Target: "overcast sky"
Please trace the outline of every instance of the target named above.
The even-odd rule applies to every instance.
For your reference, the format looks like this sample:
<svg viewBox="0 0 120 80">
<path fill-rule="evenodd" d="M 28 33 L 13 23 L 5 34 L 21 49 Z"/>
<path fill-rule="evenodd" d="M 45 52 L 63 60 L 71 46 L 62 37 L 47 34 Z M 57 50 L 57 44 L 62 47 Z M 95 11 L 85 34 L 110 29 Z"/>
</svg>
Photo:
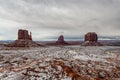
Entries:
<svg viewBox="0 0 120 80">
<path fill-rule="evenodd" d="M 42 40 L 59 36 L 61 34 L 65 35 L 65 37 L 72 37 L 70 38 L 78 37 L 82 36 L 88 32 L 96 32 L 98 35 L 103 36 L 120 36 L 120 0 L 0 0 L 0 40 L 13 40 L 17 39 L 17 33 L 18 29 L 26 29 L 32 32 L 34 41 L 35 40 Z"/>
</svg>

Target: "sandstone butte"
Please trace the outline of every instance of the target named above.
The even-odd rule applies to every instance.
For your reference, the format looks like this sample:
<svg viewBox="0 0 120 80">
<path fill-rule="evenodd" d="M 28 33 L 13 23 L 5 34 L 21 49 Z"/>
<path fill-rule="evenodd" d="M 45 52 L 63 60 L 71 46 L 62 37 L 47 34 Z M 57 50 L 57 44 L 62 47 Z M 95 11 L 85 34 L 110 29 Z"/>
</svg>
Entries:
<svg viewBox="0 0 120 80">
<path fill-rule="evenodd" d="M 98 37 L 96 33 L 94 32 L 87 32 L 89 33 L 85 34 L 84 38 L 84 42 L 81 44 L 84 46 L 102 46 L 98 41 Z"/>
<path fill-rule="evenodd" d="M 58 45 L 69 45 L 69 43 L 68 43 L 64 40 L 64 36 L 62 35 L 61 34 L 58 38 L 58 39 L 55 44 Z"/>
<path fill-rule="evenodd" d="M 14 41 L 16 42 L 14 42 L 6 45 L 4 46 L 11 47 L 36 47 L 40 46 L 40 45 L 33 41 L 32 38 L 32 33 L 30 31 L 30 35 L 28 31 L 28 30 L 19 29 L 18 32 L 18 39 Z"/>
</svg>

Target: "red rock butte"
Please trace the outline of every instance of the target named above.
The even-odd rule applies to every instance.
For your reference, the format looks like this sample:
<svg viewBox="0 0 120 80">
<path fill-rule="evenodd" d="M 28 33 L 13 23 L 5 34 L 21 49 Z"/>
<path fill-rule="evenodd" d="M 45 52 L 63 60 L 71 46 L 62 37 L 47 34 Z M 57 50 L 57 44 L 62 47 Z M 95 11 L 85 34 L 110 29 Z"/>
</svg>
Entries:
<svg viewBox="0 0 120 80">
<path fill-rule="evenodd" d="M 98 37 L 96 33 L 94 32 L 87 32 L 89 33 L 85 34 L 84 41 L 82 44 L 84 46 L 101 46 L 101 45 L 98 41 Z"/>
<path fill-rule="evenodd" d="M 18 40 L 22 39 L 27 40 L 32 40 L 32 34 L 31 31 L 29 36 L 28 30 L 22 30 L 21 28 L 18 32 Z"/>
<path fill-rule="evenodd" d="M 64 36 L 62 35 L 61 34 L 58 38 L 57 42 L 56 40 L 56 45 L 69 45 L 69 42 L 68 44 L 65 40 L 64 42 Z"/>
<path fill-rule="evenodd" d="M 37 47 L 41 45 L 36 43 L 37 42 L 32 41 L 32 35 L 31 31 L 29 35 L 28 30 L 19 29 L 18 32 L 18 38 L 19 39 L 15 40 L 16 41 L 7 45 L 4 46 L 11 47 Z"/>
<path fill-rule="evenodd" d="M 98 37 L 96 33 L 94 32 L 90 32 L 86 34 L 85 37 L 85 41 L 97 42 L 98 41 Z"/>
</svg>

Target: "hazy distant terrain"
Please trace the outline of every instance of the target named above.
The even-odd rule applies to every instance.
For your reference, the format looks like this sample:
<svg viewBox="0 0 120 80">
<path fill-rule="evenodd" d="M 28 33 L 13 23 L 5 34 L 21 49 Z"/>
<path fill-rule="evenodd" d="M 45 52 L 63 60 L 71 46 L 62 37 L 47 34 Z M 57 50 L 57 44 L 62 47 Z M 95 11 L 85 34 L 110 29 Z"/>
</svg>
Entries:
<svg viewBox="0 0 120 80">
<path fill-rule="evenodd" d="M 112 40 L 99 40 L 99 42 L 102 42 L 100 43 L 106 46 L 120 46 L 120 40 L 114 40 L 110 39 Z M 74 45 L 82 45 L 80 44 L 85 41 L 81 40 L 68 40 L 70 39 L 66 40 L 69 44 Z M 39 44 L 47 45 L 51 45 L 52 43 L 52 45 L 57 41 L 55 40 L 51 41 L 34 41 L 37 42 Z M 2 40 L 4 41 L 0 41 L 0 46 L 3 46 L 4 44 L 8 44 L 15 41 L 16 40 Z"/>
<path fill-rule="evenodd" d="M 46 47 L 26 48 L 12 48 L 6 47 L 8 48 L 2 47 L 1 46 L 0 53 L 0 79 L 3 80 L 107 80 L 120 80 L 120 47 L 110 46 L 99 46 L 101 47 L 95 46 L 91 47 L 75 46 L 61 46 L 57 47 L 53 46 L 48 46 L 50 47 Z"/>
</svg>

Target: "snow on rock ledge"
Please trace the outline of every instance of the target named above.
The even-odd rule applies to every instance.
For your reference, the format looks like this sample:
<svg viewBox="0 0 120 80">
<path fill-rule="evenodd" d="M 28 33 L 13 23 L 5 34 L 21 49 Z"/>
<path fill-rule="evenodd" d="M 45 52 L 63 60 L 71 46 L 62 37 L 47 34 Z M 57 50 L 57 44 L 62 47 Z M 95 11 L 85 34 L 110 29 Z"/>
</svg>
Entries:
<svg viewBox="0 0 120 80">
<path fill-rule="evenodd" d="M 110 80 L 115 80 L 113 79 L 119 80 L 120 78 L 120 65 L 120 55 L 119 51 L 112 51 L 120 48 L 118 47 L 100 47 L 84 47 L 76 46 L 74 47 L 71 46 L 67 47 L 51 47 L 33 48 L 21 50 L 1 50 L 0 53 L 1 58 L 0 59 L 0 79 L 3 80 L 27 80 L 46 80 L 44 79 L 51 80 L 75 80 L 103 80 L 107 79 Z"/>
</svg>

